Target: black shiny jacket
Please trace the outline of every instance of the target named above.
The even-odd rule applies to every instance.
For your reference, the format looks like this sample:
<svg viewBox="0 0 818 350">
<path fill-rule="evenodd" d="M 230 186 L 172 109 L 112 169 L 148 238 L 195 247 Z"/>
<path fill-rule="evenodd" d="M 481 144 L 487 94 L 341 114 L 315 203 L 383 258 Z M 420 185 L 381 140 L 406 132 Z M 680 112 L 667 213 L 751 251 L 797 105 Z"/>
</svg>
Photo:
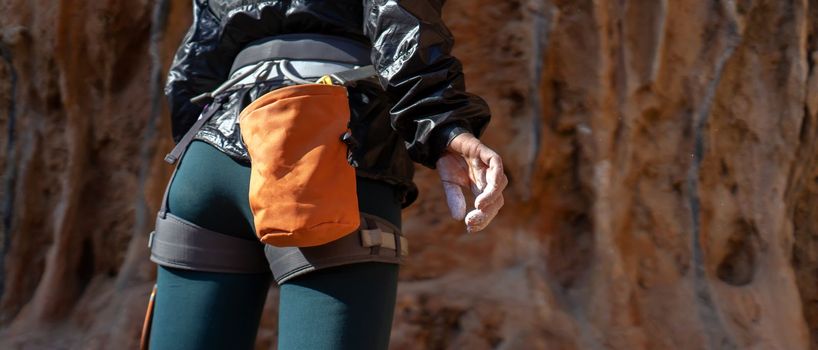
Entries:
<svg viewBox="0 0 818 350">
<path fill-rule="evenodd" d="M 177 143 L 198 117 L 202 108 L 190 102 L 190 98 L 213 89 L 227 79 L 233 59 L 248 43 L 273 35 L 295 33 L 318 33 L 344 36 L 372 46 L 371 61 L 379 73 L 381 86 L 361 85 L 350 89 L 351 128 L 360 146 L 352 153 L 358 165 L 357 175 L 385 181 L 400 188 L 404 207 L 417 197 L 417 190 L 412 182 L 413 166 L 410 159 L 432 168 L 449 141 L 456 135 L 467 131 L 479 136 L 491 118 L 488 106 L 481 98 L 466 92 L 461 62 L 450 54 L 454 38 L 441 19 L 442 0 L 274 0 L 262 1 L 240 0 L 194 0 L 193 22 L 176 54 L 170 70 L 165 91 L 170 100 L 173 138 Z M 254 99 L 275 87 L 260 85 L 231 91 L 222 96 L 225 105 L 196 136 L 241 161 L 250 161 L 234 122 L 241 109 Z"/>
</svg>

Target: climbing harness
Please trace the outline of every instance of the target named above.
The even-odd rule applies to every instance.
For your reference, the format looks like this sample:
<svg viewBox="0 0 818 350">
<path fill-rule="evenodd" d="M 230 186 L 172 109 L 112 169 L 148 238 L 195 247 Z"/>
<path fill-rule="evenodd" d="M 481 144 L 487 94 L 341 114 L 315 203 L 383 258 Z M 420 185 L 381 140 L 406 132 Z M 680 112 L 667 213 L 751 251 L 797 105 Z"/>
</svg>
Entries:
<svg viewBox="0 0 818 350">
<path fill-rule="evenodd" d="M 209 230 L 171 214 L 167 209 L 168 190 L 176 171 L 169 182 L 157 218 L 155 231 L 150 234 L 151 260 L 160 265 L 184 269 L 236 273 L 256 273 L 271 270 L 279 283 L 307 271 L 359 261 L 377 261 L 399 263 L 408 253 L 408 244 L 397 228 L 384 219 L 358 212 L 355 189 L 353 161 L 348 151 L 343 158 L 344 145 L 352 149 L 357 143 L 347 128 L 349 115 L 345 87 L 367 80 L 375 79 L 375 71 L 369 64 L 369 49 L 351 40 L 328 35 L 306 34 L 289 34 L 275 37 L 250 45 L 239 53 L 231 69 L 230 78 L 211 92 L 192 99 L 207 104 L 200 117 L 164 160 L 172 164 L 180 159 L 197 132 L 220 108 L 224 94 L 234 87 L 266 81 L 297 78 L 311 83 L 302 85 L 284 86 L 258 98 L 241 112 L 246 122 L 255 120 L 259 111 L 271 112 L 274 108 L 283 109 L 282 99 L 298 100 L 295 95 L 310 94 L 309 99 L 318 98 L 314 103 L 296 103 L 297 108 L 321 108 L 300 121 L 315 134 L 327 134 L 320 140 L 300 144 L 308 156 L 332 147 L 334 159 L 329 162 L 332 166 L 320 174 L 333 181 L 322 183 L 300 183 L 311 191 L 290 194 L 289 208 L 276 202 L 282 196 L 278 191 L 260 192 L 254 214 L 270 211 L 270 217 L 294 214 L 291 227 L 282 227 L 280 221 L 269 225 L 264 215 L 254 219 L 259 238 L 269 244 L 247 240 Z M 254 176 L 268 176 L 275 180 L 305 175 L 287 173 L 288 165 L 301 169 L 297 159 L 275 160 L 281 168 L 263 170 L 264 174 L 257 175 L 258 152 L 250 149 Z M 299 241 L 283 232 L 306 233 L 292 228 L 300 225 L 320 227 L 336 225 L 334 231 Z M 266 125 L 277 115 L 271 114 L 259 119 L 259 129 L 256 135 L 265 143 L 271 132 L 281 132 L 276 125 Z M 310 212 L 312 206 L 320 206 L 318 219 L 298 219 L 299 212 Z M 313 116 L 334 118 L 335 129 L 326 128 L 328 121 L 308 119 Z M 241 122 L 242 132 L 254 126 Z M 283 152 L 277 149 L 264 149 L 263 153 Z M 333 114 L 329 116 L 319 116 L 325 110 Z M 263 209 L 265 205 L 280 206 Z"/>
</svg>

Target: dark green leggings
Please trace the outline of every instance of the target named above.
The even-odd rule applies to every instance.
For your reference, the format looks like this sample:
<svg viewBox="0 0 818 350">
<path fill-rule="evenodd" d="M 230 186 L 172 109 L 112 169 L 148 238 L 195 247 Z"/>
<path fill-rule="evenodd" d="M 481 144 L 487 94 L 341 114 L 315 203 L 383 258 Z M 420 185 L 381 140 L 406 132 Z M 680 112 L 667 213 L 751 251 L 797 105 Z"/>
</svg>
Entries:
<svg viewBox="0 0 818 350">
<path fill-rule="evenodd" d="M 398 265 L 370 262 L 353 264 L 316 271 L 290 280 L 280 286 L 278 349 L 387 349 L 396 295 Z M 158 266 L 157 292 L 150 339 L 150 349 L 253 349 L 267 291 L 272 279 L 270 274 L 237 274 L 182 270 Z M 185 154 L 170 188 L 168 210 L 174 214 L 209 229 L 242 238 L 256 240 L 247 198 L 250 169 L 203 142 L 194 140 Z M 400 204 L 389 185 L 359 178 L 357 186 L 361 211 L 380 216 L 400 227 Z"/>
</svg>

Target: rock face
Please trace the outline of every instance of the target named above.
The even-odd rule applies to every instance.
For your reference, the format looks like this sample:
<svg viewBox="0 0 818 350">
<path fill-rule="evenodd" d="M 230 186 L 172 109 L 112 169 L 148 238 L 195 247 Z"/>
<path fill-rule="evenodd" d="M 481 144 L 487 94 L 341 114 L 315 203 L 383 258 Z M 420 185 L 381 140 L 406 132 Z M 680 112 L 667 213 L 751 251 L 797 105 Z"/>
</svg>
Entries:
<svg viewBox="0 0 818 350">
<path fill-rule="evenodd" d="M 405 212 L 405 227 L 413 246 L 413 258 L 402 270 L 392 348 L 611 349 L 818 349 L 818 71 L 818 0 L 752 0 L 734 1 L 662 0 L 599 1 L 581 0 L 449 0 L 444 14 L 457 39 L 455 54 L 463 60 L 470 90 L 487 98 L 495 115 L 484 140 L 503 154 L 511 184 L 506 193 L 507 206 L 485 232 L 468 236 L 459 223 L 450 220 L 435 173 L 419 169 L 420 200 Z M 0 3 L 0 177 L 0 348 L 135 348 L 155 268 L 148 260 L 147 236 L 170 170 L 160 159 L 172 145 L 162 84 L 171 56 L 190 21 L 190 5 L 185 0 L 85 1 L 8 0 Z M 277 290 L 271 289 L 257 348 L 274 345 Z"/>
</svg>

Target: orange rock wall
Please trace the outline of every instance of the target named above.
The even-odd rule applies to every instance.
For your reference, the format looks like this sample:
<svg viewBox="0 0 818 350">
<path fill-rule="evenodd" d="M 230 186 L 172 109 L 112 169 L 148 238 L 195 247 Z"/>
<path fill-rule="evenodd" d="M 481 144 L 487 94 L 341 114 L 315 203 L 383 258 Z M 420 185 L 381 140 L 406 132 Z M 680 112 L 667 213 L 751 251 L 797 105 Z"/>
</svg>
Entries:
<svg viewBox="0 0 818 350">
<path fill-rule="evenodd" d="M 393 348 L 611 349 L 702 348 L 818 349 L 818 72 L 818 0 L 609 0 L 449 0 L 443 12 L 457 40 L 455 54 L 463 60 L 469 89 L 487 98 L 495 115 L 484 140 L 502 153 L 512 183 L 506 192 L 507 206 L 485 232 L 468 236 L 459 223 L 450 220 L 435 173 L 421 168 L 417 177 L 422 198 L 405 212 L 405 229 L 412 242 L 413 258 L 402 270 L 392 341 Z M 162 84 L 171 56 L 190 21 L 189 1 L 161 0 L 113 1 L 7 0 L 0 7 L 0 348 L 135 348 L 155 267 L 148 260 L 147 239 L 170 168 L 160 160 L 172 145 Z M 276 288 L 271 288 L 257 348 L 269 348 L 275 341 Z"/>
</svg>

